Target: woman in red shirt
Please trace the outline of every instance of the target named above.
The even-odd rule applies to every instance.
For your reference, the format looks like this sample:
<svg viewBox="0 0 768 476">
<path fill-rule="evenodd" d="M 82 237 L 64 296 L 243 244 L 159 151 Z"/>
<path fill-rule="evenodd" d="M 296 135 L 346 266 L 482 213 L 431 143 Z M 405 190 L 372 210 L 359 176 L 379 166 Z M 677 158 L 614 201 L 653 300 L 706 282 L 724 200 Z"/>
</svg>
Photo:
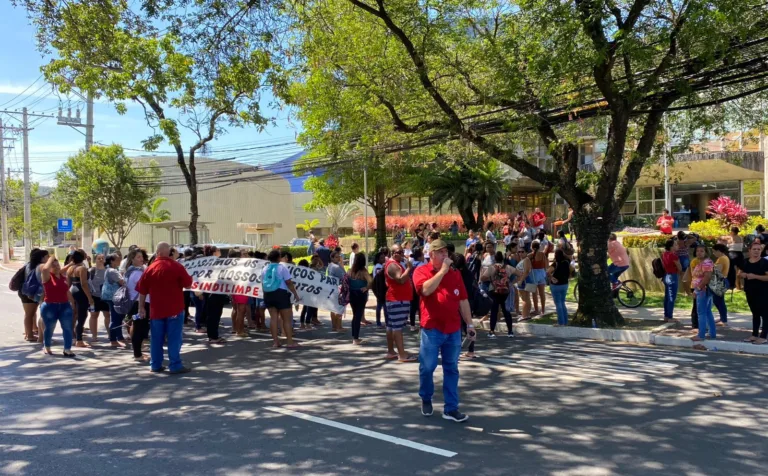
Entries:
<svg viewBox="0 0 768 476">
<path fill-rule="evenodd" d="M 42 318 L 45 324 L 44 335 L 44 354 L 52 355 L 51 349 L 53 333 L 57 322 L 61 324 L 64 342 L 63 356 L 70 357 L 76 356 L 71 351 L 73 336 L 73 308 L 71 303 L 73 298 L 69 291 L 66 276 L 62 275 L 60 265 L 55 256 L 50 256 L 41 269 L 41 275 L 44 291 L 44 299 L 40 309 Z"/>
<path fill-rule="evenodd" d="M 662 234 L 672 234 L 674 222 L 674 217 L 672 217 L 667 209 L 664 209 L 662 216 L 659 217 L 656 224 L 659 228 Z"/>
<path fill-rule="evenodd" d="M 663 279 L 665 289 L 664 304 L 664 318 L 665 322 L 672 321 L 675 302 L 678 291 L 679 274 L 682 272 L 682 267 L 677 253 L 678 241 L 670 238 L 665 244 L 665 252 L 663 252 L 661 260 L 665 271 L 665 276 Z"/>
</svg>

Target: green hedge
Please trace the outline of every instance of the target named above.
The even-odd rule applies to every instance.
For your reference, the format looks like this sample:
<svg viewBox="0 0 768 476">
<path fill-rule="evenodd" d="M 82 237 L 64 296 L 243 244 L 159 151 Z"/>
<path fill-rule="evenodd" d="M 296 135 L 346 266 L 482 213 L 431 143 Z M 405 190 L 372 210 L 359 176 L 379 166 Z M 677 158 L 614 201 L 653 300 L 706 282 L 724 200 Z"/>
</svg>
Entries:
<svg viewBox="0 0 768 476">
<path fill-rule="evenodd" d="M 306 256 L 308 251 L 308 246 L 281 246 L 280 249 L 281 252 L 289 252 L 294 258 L 298 256 Z"/>
<path fill-rule="evenodd" d="M 674 235 L 645 235 L 643 236 L 627 236 L 623 238 L 622 243 L 627 248 L 663 248 L 667 240 L 671 238 Z M 718 236 L 700 236 L 701 240 L 709 247 L 714 246 L 719 238 Z"/>
</svg>

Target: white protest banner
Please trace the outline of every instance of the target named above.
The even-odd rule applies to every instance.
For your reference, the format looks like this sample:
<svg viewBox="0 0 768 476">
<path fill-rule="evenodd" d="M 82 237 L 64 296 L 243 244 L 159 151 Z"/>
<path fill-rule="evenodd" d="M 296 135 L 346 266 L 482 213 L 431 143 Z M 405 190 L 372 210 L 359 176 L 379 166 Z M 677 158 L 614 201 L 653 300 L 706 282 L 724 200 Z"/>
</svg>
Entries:
<svg viewBox="0 0 768 476">
<path fill-rule="evenodd" d="M 248 258 L 228 258 L 202 257 L 182 262 L 193 279 L 193 283 L 190 289 L 195 291 L 218 294 L 234 294 L 257 298 L 263 298 L 263 293 L 261 285 L 261 272 L 269 263 L 268 261 Z M 292 280 L 304 305 L 315 307 L 339 314 L 343 313 L 343 307 L 338 304 L 339 285 L 338 278 L 327 276 L 309 268 L 286 264 L 292 276 Z"/>
</svg>

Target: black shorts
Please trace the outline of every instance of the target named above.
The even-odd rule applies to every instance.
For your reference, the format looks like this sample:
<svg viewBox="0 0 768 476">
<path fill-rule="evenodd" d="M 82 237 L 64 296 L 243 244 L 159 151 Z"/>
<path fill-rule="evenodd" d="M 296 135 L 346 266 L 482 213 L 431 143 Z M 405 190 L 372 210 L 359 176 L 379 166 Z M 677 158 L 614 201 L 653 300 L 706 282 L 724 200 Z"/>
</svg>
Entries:
<svg viewBox="0 0 768 476">
<path fill-rule="evenodd" d="M 20 293 L 19 292 L 19 296 L 21 300 L 22 304 L 38 304 L 35 300 L 31 299 L 27 296 Z"/>
<path fill-rule="evenodd" d="M 100 298 L 101 297 L 93 296 L 94 304 L 94 306 L 96 310 L 96 312 L 108 312 L 110 311 L 109 306 L 109 301 L 105 301 Z"/>
<path fill-rule="evenodd" d="M 288 291 L 281 289 L 277 289 L 279 290 L 264 293 L 264 299 L 265 305 L 267 309 L 276 308 L 278 311 L 291 308 L 291 295 Z"/>
</svg>

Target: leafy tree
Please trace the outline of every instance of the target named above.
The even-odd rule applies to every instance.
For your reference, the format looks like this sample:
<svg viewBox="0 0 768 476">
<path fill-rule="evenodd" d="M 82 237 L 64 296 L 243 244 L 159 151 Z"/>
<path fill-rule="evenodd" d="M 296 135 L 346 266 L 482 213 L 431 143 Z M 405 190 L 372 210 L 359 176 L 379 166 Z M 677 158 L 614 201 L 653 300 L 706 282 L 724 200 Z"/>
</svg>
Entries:
<svg viewBox="0 0 768 476">
<path fill-rule="evenodd" d="M 361 163 L 356 161 L 348 161 L 339 160 L 324 168 L 319 175 L 308 178 L 304 184 L 304 188 L 313 193 L 313 199 L 304 206 L 309 211 L 356 202 L 370 207 L 376 218 L 376 248 L 386 246 L 386 213 L 392 200 L 407 191 L 406 183 L 409 169 L 398 165 L 385 157 L 371 157 L 366 163 L 368 184 L 367 197 L 364 193 L 364 177 Z M 303 161 L 311 161 L 313 156 L 310 154 L 296 164 L 296 168 L 304 168 Z"/>
<path fill-rule="evenodd" d="M 33 244 L 43 245 L 47 243 L 48 236 L 56 230 L 58 218 L 65 218 L 64 209 L 54 197 L 53 192 L 41 197 L 39 184 L 33 182 L 30 186 L 31 204 L 31 236 Z M 23 216 L 24 204 L 23 179 L 7 179 L 6 182 L 9 205 L 8 225 L 9 229 L 9 238 L 12 242 L 24 235 L 24 220 Z M 45 236 L 43 240 L 40 235 Z"/>
<path fill-rule="evenodd" d="M 606 269 L 608 235 L 645 164 L 662 150 L 657 137 L 665 114 L 716 106 L 768 89 L 765 33 L 768 17 L 764 0 L 522 0 L 518 2 L 437 0 L 420 4 L 405 0 L 305 0 L 294 2 L 296 40 L 292 58 L 294 87 L 285 96 L 300 108 L 300 117 L 311 117 L 308 130 L 318 143 L 333 135 L 336 150 L 392 152 L 444 144 L 455 148 L 460 140 L 561 195 L 575 210 L 574 220 L 580 247 L 580 268 L 600 271 L 581 275 L 577 321 L 587 324 L 593 317 L 603 325 L 615 325 L 623 320 L 611 297 Z M 607 145 L 598 171 L 579 169 L 579 146 L 585 135 L 601 135 Z M 531 144 L 542 144 L 551 156 L 552 168 L 541 168 L 522 152 Z M 317 90 L 308 101 L 294 91 Z M 701 125 L 691 122 L 690 131 Z"/>
<path fill-rule="evenodd" d="M 128 102 L 142 107 L 148 124 L 154 132 L 143 143 L 147 151 L 156 150 L 163 142 L 171 145 L 190 195 L 190 239 L 193 244 L 198 242 L 198 181 L 194 156 L 213 139 L 225 133 L 224 127 L 263 126 L 268 122 L 261 114 L 259 102 L 261 90 L 270 84 L 265 72 L 271 67 L 270 54 L 261 46 L 270 43 L 270 36 L 231 31 L 226 35 L 219 35 L 227 24 L 217 24 L 210 10 L 223 12 L 239 3 L 234 1 L 202 0 L 192 5 L 183 0 L 128 2 L 113 0 L 89 1 L 12 0 L 13 4 L 25 7 L 35 27 L 40 51 L 54 58 L 42 69 L 46 78 L 64 92 L 76 87 L 115 103 L 118 112 L 124 113 Z M 183 129 L 191 133 L 193 138 L 184 148 Z"/>
<path fill-rule="evenodd" d="M 155 223 L 160 223 L 171 219 L 171 213 L 166 209 L 161 208 L 164 203 L 167 202 L 167 198 L 163 197 L 157 197 L 146 204 L 143 211 L 139 217 L 139 222 L 148 224 Z M 154 237 L 154 227 L 151 227 L 151 245 L 153 250 L 155 246 Z"/>
<path fill-rule="evenodd" d="M 56 197 L 69 212 L 71 216 L 82 217 L 82 211 L 88 207 L 94 224 L 105 231 L 106 235 L 116 248 L 120 248 L 125 238 L 140 220 L 145 217 L 145 207 L 160 188 L 156 186 L 144 186 L 143 182 L 155 182 L 159 180 L 161 173 L 156 163 L 152 162 L 147 166 L 138 167 L 125 155 L 121 145 L 94 146 L 87 152 L 83 151 L 69 158 L 57 174 Z"/>
</svg>

